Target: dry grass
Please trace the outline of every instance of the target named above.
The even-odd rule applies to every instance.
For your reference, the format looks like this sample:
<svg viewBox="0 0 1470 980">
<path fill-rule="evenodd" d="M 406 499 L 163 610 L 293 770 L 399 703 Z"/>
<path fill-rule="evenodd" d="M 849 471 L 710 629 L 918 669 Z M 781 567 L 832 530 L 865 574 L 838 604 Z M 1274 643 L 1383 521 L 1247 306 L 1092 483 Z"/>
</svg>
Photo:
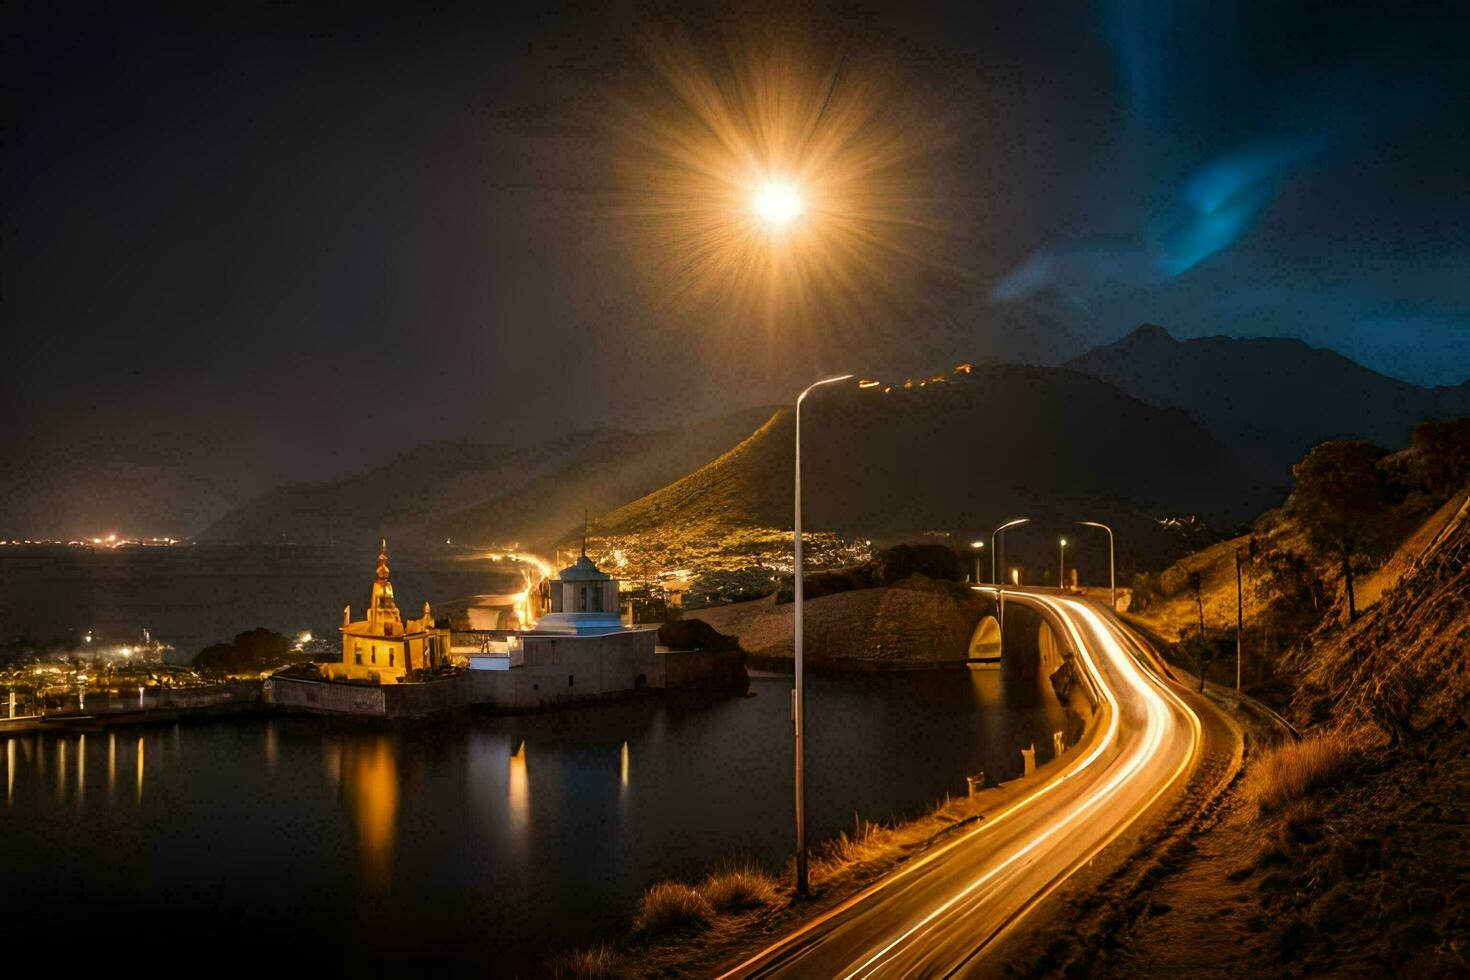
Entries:
<svg viewBox="0 0 1470 980">
<path fill-rule="evenodd" d="M 835 838 L 824 842 L 813 850 L 810 860 L 810 873 L 814 882 L 829 879 L 853 867 L 881 859 L 894 857 L 902 851 L 910 835 L 902 833 L 900 827 L 886 827 L 871 821 L 858 819 L 851 836 L 844 831 Z M 933 820 L 932 816 L 914 821 L 914 825 L 928 826 Z"/>
<path fill-rule="evenodd" d="M 697 890 L 714 910 L 720 912 L 746 911 L 775 904 L 781 896 L 782 890 L 776 879 L 754 864 L 731 864 L 709 875 Z"/>
<path fill-rule="evenodd" d="M 1244 785 L 1244 794 L 1254 801 L 1262 812 L 1271 812 L 1306 797 L 1315 790 L 1338 783 L 1347 773 L 1357 758 L 1350 745 L 1340 733 L 1328 733 L 1314 736 L 1300 742 L 1282 744 L 1264 753 L 1251 768 Z"/>
<path fill-rule="evenodd" d="M 552 976 L 574 980 L 598 980 L 620 976 L 618 955 L 611 946 L 604 944 L 585 950 L 578 950 L 559 956 L 550 964 Z"/>
<path fill-rule="evenodd" d="M 649 888 L 640 899 L 633 925 L 634 932 L 646 935 L 658 934 L 681 929 L 709 927 L 715 917 L 715 912 L 706 898 L 693 888 L 679 882 L 665 881 L 656 884 Z"/>
</svg>

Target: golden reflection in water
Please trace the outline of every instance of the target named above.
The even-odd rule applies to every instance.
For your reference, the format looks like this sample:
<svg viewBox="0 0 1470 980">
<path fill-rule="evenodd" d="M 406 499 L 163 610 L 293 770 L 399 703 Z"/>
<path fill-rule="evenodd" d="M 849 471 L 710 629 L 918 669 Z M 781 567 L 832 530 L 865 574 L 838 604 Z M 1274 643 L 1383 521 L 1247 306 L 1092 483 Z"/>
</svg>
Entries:
<svg viewBox="0 0 1470 980">
<path fill-rule="evenodd" d="M 57 739 L 58 757 L 58 764 L 56 788 L 58 802 L 64 801 L 67 762 L 66 753 L 66 740 L 64 736 Z"/>
<path fill-rule="evenodd" d="M 266 759 L 269 772 L 274 773 L 277 762 L 277 733 L 274 721 L 269 721 L 266 726 L 265 741 L 265 747 Z"/>
<path fill-rule="evenodd" d="M 107 786 L 110 799 L 115 789 L 116 767 L 116 737 L 115 733 L 109 733 Z"/>
<path fill-rule="evenodd" d="M 145 759 L 145 746 L 144 737 L 140 736 L 137 741 L 136 766 L 136 798 L 140 803 L 143 794 Z"/>
<path fill-rule="evenodd" d="M 85 793 L 86 744 L 84 733 L 79 735 L 78 740 L 77 763 L 77 801 L 79 808 L 84 801 Z"/>
<path fill-rule="evenodd" d="M 622 744 L 620 753 L 621 759 L 621 787 L 625 791 L 629 784 L 629 743 L 625 740 Z"/>
<path fill-rule="evenodd" d="M 381 736 L 366 744 L 349 743 L 341 758 L 342 785 L 347 797 L 351 815 L 358 838 L 360 863 L 365 880 L 378 895 L 387 892 L 391 879 L 397 813 L 399 780 L 395 745 L 389 737 Z"/>
<path fill-rule="evenodd" d="M 524 740 L 510 758 L 509 763 L 508 797 L 512 831 L 519 837 L 523 836 L 529 825 L 529 785 Z"/>
<path fill-rule="evenodd" d="M 334 739 L 324 739 L 323 744 L 323 761 L 325 774 L 334 790 L 340 787 L 342 775 L 343 750 L 340 742 Z"/>
<path fill-rule="evenodd" d="M 16 748 L 14 739 L 7 739 L 6 743 L 7 759 L 7 807 L 10 806 L 13 795 L 13 788 L 16 763 Z"/>
</svg>

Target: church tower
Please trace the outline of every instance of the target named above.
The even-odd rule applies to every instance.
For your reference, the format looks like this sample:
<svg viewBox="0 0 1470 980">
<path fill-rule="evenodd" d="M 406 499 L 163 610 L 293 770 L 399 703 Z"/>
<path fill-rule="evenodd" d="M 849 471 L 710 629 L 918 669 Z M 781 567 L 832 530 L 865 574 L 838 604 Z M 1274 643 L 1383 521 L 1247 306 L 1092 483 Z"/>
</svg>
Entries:
<svg viewBox="0 0 1470 980">
<path fill-rule="evenodd" d="M 368 608 L 367 625 L 381 636 L 401 635 L 403 631 L 403 621 L 395 601 L 393 587 L 389 578 L 388 556 L 386 550 L 386 539 L 382 539 L 379 553 L 375 579 Z"/>
<path fill-rule="evenodd" d="M 451 638 L 448 627 L 437 625 L 426 601 L 421 618 L 405 620 L 397 606 L 389 569 L 386 543 L 384 539 L 380 545 L 377 568 L 365 619 L 353 622 L 349 606 L 343 610 L 343 650 L 341 663 L 322 665 L 322 672 L 328 679 L 366 681 L 386 684 L 424 677 L 418 671 L 434 671 L 448 662 Z"/>
</svg>

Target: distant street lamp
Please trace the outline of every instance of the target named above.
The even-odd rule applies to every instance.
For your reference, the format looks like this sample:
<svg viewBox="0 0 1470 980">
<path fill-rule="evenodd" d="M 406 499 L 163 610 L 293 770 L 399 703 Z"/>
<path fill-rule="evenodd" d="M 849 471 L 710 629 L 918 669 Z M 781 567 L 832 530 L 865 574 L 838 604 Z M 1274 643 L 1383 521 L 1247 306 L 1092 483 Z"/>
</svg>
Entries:
<svg viewBox="0 0 1470 980">
<path fill-rule="evenodd" d="M 974 582 L 978 584 L 981 576 L 981 570 L 980 566 L 981 558 L 980 552 L 985 548 L 985 542 L 982 540 L 976 540 L 969 543 L 974 552 Z"/>
<path fill-rule="evenodd" d="M 1067 545 L 1067 541 L 1065 537 L 1060 537 L 1059 542 L 1059 588 L 1065 588 L 1065 548 Z"/>
<path fill-rule="evenodd" d="M 796 887 L 798 894 L 806 895 L 809 889 L 807 851 L 805 837 L 803 744 L 804 726 L 803 687 L 803 552 L 801 506 L 801 406 L 804 398 L 816 388 L 850 379 L 853 375 L 846 374 L 816 381 L 801 392 L 795 403 L 794 553 L 794 661 L 793 718 L 795 750 L 796 870 Z"/>
<path fill-rule="evenodd" d="M 1110 571 L 1110 582 L 1111 604 L 1113 610 L 1117 612 L 1115 567 L 1114 556 L 1114 535 L 1112 529 L 1107 525 L 1100 522 L 1088 521 L 1078 521 L 1077 524 L 1102 529 L 1107 532 L 1109 543 Z"/>
</svg>

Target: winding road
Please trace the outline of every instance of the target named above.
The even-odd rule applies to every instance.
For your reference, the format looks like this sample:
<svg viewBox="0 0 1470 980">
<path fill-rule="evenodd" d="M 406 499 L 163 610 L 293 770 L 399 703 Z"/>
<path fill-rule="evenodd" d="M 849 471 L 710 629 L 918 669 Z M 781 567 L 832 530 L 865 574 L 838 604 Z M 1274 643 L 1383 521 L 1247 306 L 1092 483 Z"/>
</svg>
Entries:
<svg viewBox="0 0 1470 980">
<path fill-rule="evenodd" d="M 1003 932 L 1128 828 L 1168 791 L 1186 778 L 1201 757 L 1204 739 L 1200 718 L 1158 673 L 1149 655 L 1118 621 L 1084 599 L 1051 592 L 1006 589 L 1005 602 L 1025 604 L 1044 616 L 1077 657 L 1101 707 L 1086 736 L 1063 757 L 1064 763 L 1050 778 L 980 821 L 974 829 L 916 859 L 731 970 L 726 976 L 881 977 L 950 975 L 978 971 L 978 957 Z"/>
</svg>

